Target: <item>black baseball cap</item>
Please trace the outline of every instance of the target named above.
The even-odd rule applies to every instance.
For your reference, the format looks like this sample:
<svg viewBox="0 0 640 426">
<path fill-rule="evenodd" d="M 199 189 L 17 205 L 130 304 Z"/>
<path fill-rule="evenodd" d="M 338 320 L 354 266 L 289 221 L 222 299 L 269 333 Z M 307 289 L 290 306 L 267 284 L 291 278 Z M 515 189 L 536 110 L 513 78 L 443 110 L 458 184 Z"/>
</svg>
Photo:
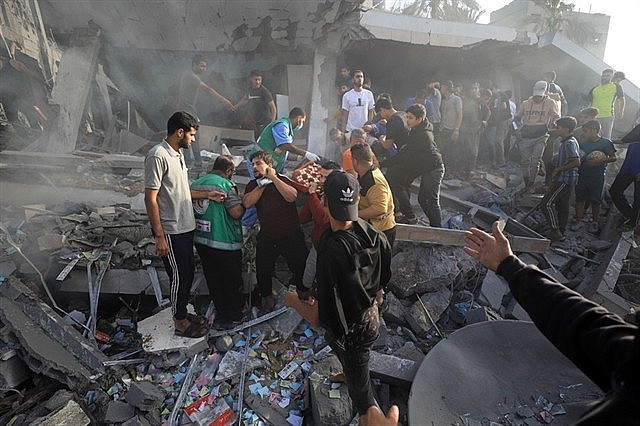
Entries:
<svg viewBox="0 0 640 426">
<path fill-rule="evenodd" d="M 324 195 L 326 198 L 331 216 L 338 221 L 356 221 L 358 218 L 358 197 L 360 189 L 358 181 L 353 175 L 341 170 L 335 170 L 329 174 L 324 183 Z"/>
</svg>

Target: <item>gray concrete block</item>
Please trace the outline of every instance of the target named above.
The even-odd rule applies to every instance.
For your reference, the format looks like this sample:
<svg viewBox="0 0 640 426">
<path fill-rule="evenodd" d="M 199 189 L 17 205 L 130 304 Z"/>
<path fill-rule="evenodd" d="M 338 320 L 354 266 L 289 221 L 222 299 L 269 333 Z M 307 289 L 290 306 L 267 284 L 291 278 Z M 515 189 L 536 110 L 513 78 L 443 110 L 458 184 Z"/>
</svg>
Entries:
<svg viewBox="0 0 640 426">
<path fill-rule="evenodd" d="M 404 387 L 410 387 L 420 364 L 408 359 L 402 359 L 395 356 L 382 354 L 372 350 L 369 365 L 371 376 L 381 379 L 382 381 Z"/>
<path fill-rule="evenodd" d="M 80 405 L 73 400 L 69 400 L 61 409 L 44 419 L 38 421 L 37 424 L 41 426 L 59 426 L 63 425 L 84 426 L 89 425 L 91 422 L 89 418 Z"/>
<path fill-rule="evenodd" d="M 224 356 L 219 365 L 215 378 L 215 380 L 225 380 L 240 375 L 242 370 L 242 366 L 244 362 L 244 353 L 236 351 L 228 351 Z M 247 360 L 246 371 L 248 373 L 258 368 L 267 366 L 267 363 L 263 360 L 259 358 L 253 358 L 249 357 Z"/>
<path fill-rule="evenodd" d="M 138 323 L 138 331 L 142 336 L 142 346 L 144 351 L 151 354 L 156 354 L 165 352 L 178 351 L 186 354 L 190 356 L 204 350 L 208 349 L 207 337 L 193 338 L 179 337 L 174 334 L 174 323 L 171 308 L 167 308 L 143 320 Z M 190 311 L 193 312 L 193 307 L 189 305 Z"/>
<path fill-rule="evenodd" d="M 426 335 L 434 326 L 422 306 L 423 303 L 432 319 L 437 322 L 440 317 L 447 309 L 449 305 L 451 297 L 450 289 L 446 288 L 436 292 L 430 293 L 426 293 L 421 296 L 422 304 L 416 301 L 408 311 L 405 317 L 411 328 L 417 335 L 422 336 Z"/>
<path fill-rule="evenodd" d="M 286 340 L 289 339 L 302 320 L 302 317 L 294 309 L 290 309 L 285 312 L 268 321 L 268 322 L 279 334 L 282 340 Z"/>
<path fill-rule="evenodd" d="M 491 307 L 496 310 L 500 309 L 504 295 L 509 291 L 508 286 L 505 280 L 497 275 L 492 271 L 488 270 L 483 282 L 480 296 L 479 298 L 480 302 L 488 304 Z"/>
<path fill-rule="evenodd" d="M 121 423 L 126 421 L 134 417 L 135 413 L 135 408 L 127 403 L 122 401 L 110 401 L 107 407 L 104 419 L 104 423 Z"/>
<path fill-rule="evenodd" d="M 343 371 L 342 366 L 336 356 L 330 356 L 315 364 L 313 371 L 320 376 L 320 380 L 310 380 L 309 387 L 313 420 L 314 424 L 319 425 L 348 425 L 353 417 L 352 402 L 349 396 L 346 384 L 341 384 L 339 388 L 341 398 L 329 398 L 329 391 L 331 387 L 324 383 L 324 378 L 328 378 L 332 374 L 338 373 Z"/>
<path fill-rule="evenodd" d="M 416 362 L 419 366 L 424 358 L 425 354 L 418 348 L 417 348 L 413 342 L 407 342 L 392 354 L 394 356 L 403 359 L 407 359 Z"/>
<path fill-rule="evenodd" d="M 163 391 L 154 383 L 146 381 L 139 382 L 133 382 L 129 388 L 125 398 L 126 401 L 133 406 L 143 411 L 149 411 L 152 409 L 160 407 L 165 397 Z"/>
<path fill-rule="evenodd" d="M 383 318 L 390 324 L 398 325 L 402 325 L 406 323 L 404 317 L 407 309 L 396 296 L 391 292 L 385 293 L 385 299 L 388 309 L 383 314 Z"/>
</svg>

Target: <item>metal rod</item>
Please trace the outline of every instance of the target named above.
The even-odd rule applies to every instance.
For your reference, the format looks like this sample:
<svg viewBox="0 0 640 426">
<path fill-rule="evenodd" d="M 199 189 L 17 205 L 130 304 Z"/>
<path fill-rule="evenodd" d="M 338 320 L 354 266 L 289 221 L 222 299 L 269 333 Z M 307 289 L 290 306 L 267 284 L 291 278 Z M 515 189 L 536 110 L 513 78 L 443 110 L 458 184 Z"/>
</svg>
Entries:
<svg viewBox="0 0 640 426">
<path fill-rule="evenodd" d="M 200 353 L 195 354 L 193 358 L 184 380 L 182 387 L 178 396 L 175 401 L 173 409 L 167 421 L 168 426 L 178 426 L 177 419 L 178 414 L 181 410 L 181 405 L 191 386 L 191 381 L 193 374 L 194 368 L 197 363 Z"/>
<path fill-rule="evenodd" d="M 419 302 L 429 319 L 439 336 L 443 338 L 445 337 L 444 335 L 439 329 L 435 322 L 431 316 L 427 308 L 426 307 L 418 294 L 416 294 L 416 296 Z"/>
<path fill-rule="evenodd" d="M 239 331 L 258 324 L 273 318 L 289 310 L 286 306 L 271 312 L 247 322 L 228 330 L 222 330 L 214 332 L 209 335 L 211 337 L 216 337 Z"/>
<path fill-rule="evenodd" d="M 241 372 L 239 393 L 238 400 L 238 426 L 242 426 L 242 416 L 244 401 L 244 390 L 247 361 L 249 352 L 251 335 L 251 327 L 248 327 L 247 331 L 246 344 L 243 358 L 243 362 Z"/>
</svg>

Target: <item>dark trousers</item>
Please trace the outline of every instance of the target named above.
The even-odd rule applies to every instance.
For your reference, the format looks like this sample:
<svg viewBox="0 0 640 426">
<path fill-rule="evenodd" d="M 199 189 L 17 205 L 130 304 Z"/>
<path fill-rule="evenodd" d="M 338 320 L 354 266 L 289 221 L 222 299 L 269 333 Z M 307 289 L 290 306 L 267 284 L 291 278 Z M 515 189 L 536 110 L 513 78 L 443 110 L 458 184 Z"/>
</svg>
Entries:
<svg viewBox="0 0 640 426">
<path fill-rule="evenodd" d="M 234 321 L 242 318 L 243 298 L 242 259 L 242 250 L 237 250 L 229 251 L 212 248 L 201 244 L 196 244 L 196 249 L 200 257 L 209 292 L 217 311 L 218 317 L 223 321 Z"/>
<path fill-rule="evenodd" d="M 387 171 L 386 176 L 396 202 L 397 210 L 401 212 L 404 216 L 411 217 L 415 217 L 410 202 L 410 187 L 412 182 L 423 173 L 422 166 L 421 164 L 400 164 L 390 167 Z"/>
<path fill-rule="evenodd" d="M 272 238 L 261 232 L 257 235 L 256 258 L 256 270 L 258 285 L 261 297 L 266 297 L 272 295 L 272 276 L 278 256 L 282 255 L 286 261 L 289 268 L 293 275 L 293 282 L 298 290 L 305 291 L 307 290 L 302 283 L 308 252 L 303 232 L 301 230 L 286 238 L 280 239 Z"/>
<path fill-rule="evenodd" d="M 444 167 L 426 172 L 422 175 L 421 182 L 418 194 L 418 202 L 428 218 L 431 227 L 441 227 L 441 211 L 439 199 L 440 191 L 440 186 L 445 172 Z"/>
<path fill-rule="evenodd" d="M 630 174 L 618 173 L 611 186 L 609 191 L 613 202 L 616 207 L 626 218 L 630 220 L 632 225 L 636 226 L 640 225 L 640 180 L 635 176 Z M 634 198 L 632 206 L 624 195 L 625 190 L 632 184 L 634 184 Z"/>
<path fill-rule="evenodd" d="M 564 233 L 568 222 L 571 192 L 573 187 L 567 184 L 554 182 L 545 194 L 541 202 L 540 208 L 545 216 L 550 227 L 553 229 L 559 230 Z"/>
<path fill-rule="evenodd" d="M 455 142 L 452 138 L 453 130 L 445 129 L 441 129 L 438 134 L 436 141 L 437 146 L 442 156 L 444 164 L 448 172 L 457 173 L 460 171 L 461 157 L 464 154 L 460 152 L 460 137 Z"/>
<path fill-rule="evenodd" d="M 170 234 L 164 234 L 169 248 L 169 252 L 168 256 L 162 258 L 166 272 L 170 279 L 170 297 L 174 318 L 180 320 L 186 318 L 187 310 L 187 305 L 190 295 L 190 289 L 193 281 L 195 264 L 193 248 L 194 234 L 194 230 L 188 233 L 168 235 Z"/>
<path fill-rule="evenodd" d="M 355 407 L 360 415 L 365 414 L 368 408 L 375 404 L 369 376 L 369 362 L 371 347 L 378 338 L 379 330 L 379 319 L 378 306 L 374 305 L 365 312 L 361 321 L 351 326 L 348 334 L 339 339 L 332 341 L 330 346 L 342 364 L 350 396 Z"/>
<path fill-rule="evenodd" d="M 384 234 L 387 238 L 392 249 L 395 241 L 396 235 L 396 227 L 394 226 L 393 228 L 383 231 Z"/>
</svg>

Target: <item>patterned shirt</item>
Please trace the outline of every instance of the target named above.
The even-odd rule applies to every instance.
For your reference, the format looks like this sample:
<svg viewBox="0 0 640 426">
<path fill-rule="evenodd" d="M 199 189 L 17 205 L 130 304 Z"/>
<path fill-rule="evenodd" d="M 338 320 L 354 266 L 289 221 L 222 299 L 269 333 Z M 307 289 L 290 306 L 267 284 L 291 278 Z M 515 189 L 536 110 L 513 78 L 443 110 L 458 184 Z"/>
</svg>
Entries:
<svg viewBox="0 0 640 426">
<path fill-rule="evenodd" d="M 558 166 L 564 165 L 573 160 L 580 157 L 579 152 L 579 146 L 577 141 L 573 135 L 571 135 L 564 139 L 561 143 L 559 150 L 557 164 Z M 562 183 L 572 186 L 577 184 L 579 175 L 578 171 L 578 167 L 575 167 L 561 172 L 555 177 L 555 182 Z"/>
</svg>

